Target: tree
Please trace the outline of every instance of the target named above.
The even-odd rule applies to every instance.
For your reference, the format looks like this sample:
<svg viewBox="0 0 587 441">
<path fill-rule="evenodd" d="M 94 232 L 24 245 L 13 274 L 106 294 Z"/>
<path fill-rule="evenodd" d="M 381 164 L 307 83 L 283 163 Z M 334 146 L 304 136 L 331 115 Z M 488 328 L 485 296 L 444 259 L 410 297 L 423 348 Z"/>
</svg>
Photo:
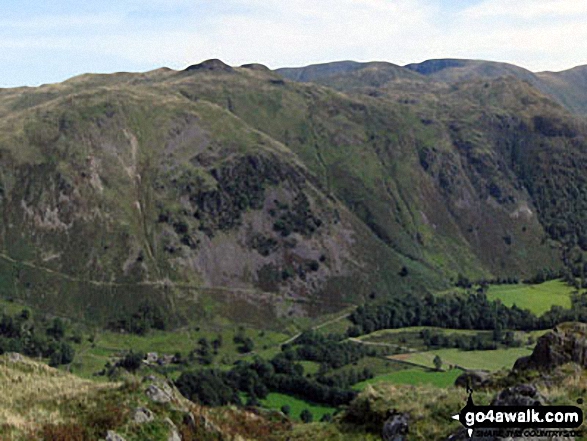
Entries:
<svg viewBox="0 0 587 441">
<path fill-rule="evenodd" d="M 325 413 L 320 420 L 320 422 L 332 422 L 332 415 L 329 413 Z"/>
<path fill-rule="evenodd" d="M 223 344 L 223 338 L 221 334 L 218 334 L 218 335 L 216 339 L 212 341 L 212 346 L 215 353 L 217 353 L 220 347 L 221 348 Z"/>
<path fill-rule="evenodd" d="M 144 354 L 139 352 L 136 353 L 131 350 L 124 358 L 119 361 L 117 365 L 131 372 L 134 372 L 140 368 L 142 364 L 142 360 L 144 359 Z"/>
<path fill-rule="evenodd" d="M 307 409 L 305 409 L 301 412 L 300 417 L 300 419 L 305 423 L 311 423 L 313 420 L 313 416 L 311 412 Z"/>
<path fill-rule="evenodd" d="M 47 329 L 46 334 L 49 336 L 51 336 L 57 340 L 61 340 L 63 337 L 65 333 L 65 326 L 62 320 L 58 318 L 54 318 L 53 322 L 51 327 Z"/>
<path fill-rule="evenodd" d="M 436 355 L 433 360 L 433 363 L 437 371 L 438 369 L 438 372 L 441 368 L 443 364 L 443 362 L 439 355 Z"/>
<path fill-rule="evenodd" d="M 498 322 L 497 322 L 493 330 L 493 336 L 492 334 L 493 341 L 500 343 L 503 338 L 503 334 L 501 324 Z"/>
</svg>

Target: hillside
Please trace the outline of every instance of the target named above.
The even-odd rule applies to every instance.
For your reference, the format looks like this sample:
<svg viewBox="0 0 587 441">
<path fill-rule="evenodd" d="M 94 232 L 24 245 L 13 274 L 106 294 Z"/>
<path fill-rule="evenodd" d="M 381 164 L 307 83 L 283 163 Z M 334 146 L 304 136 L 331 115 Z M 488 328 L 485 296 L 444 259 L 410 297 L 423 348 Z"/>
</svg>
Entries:
<svg viewBox="0 0 587 441">
<path fill-rule="evenodd" d="M 0 291 L 3 296 L 42 306 L 49 312 L 103 320 L 115 314 L 135 311 L 139 302 L 154 302 L 165 307 L 176 323 L 219 316 L 267 326 L 279 326 L 279 320 L 335 312 L 371 296 L 386 297 L 428 292 L 447 287 L 461 274 L 471 277 L 530 277 L 543 268 L 560 269 L 561 247 L 585 246 L 585 129 L 575 117 L 526 82 L 512 78 L 463 81 L 456 87 L 429 81 L 426 76 L 388 63 L 346 64 L 307 69 L 295 79 L 312 79 L 322 84 L 292 82 L 258 64 L 232 68 L 216 59 L 177 72 L 166 68 L 140 74 L 84 75 L 56 85 L 0 91 Z"/>
</svg>

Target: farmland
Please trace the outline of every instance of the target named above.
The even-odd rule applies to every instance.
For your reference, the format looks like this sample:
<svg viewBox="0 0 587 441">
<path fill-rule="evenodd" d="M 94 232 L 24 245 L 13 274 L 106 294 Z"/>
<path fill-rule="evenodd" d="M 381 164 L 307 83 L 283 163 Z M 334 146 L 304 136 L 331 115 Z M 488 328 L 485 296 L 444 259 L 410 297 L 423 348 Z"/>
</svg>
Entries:
<svg viewBox="0 0 587 441">
<path fill-rule="evenodd" d="M 560 280 L 552 280 L 539 284 L 517 284 L 491 285 L 488 291 L 488 296 L 489 300 L 500 300 L 504 305 L 509 306 L 516 305 L 523 309 L 528 309 L 539 317 L 553 306 L 560 306 L 564 308 L 571 308 L 571 294 L 575 289 Z"/>
</svg>

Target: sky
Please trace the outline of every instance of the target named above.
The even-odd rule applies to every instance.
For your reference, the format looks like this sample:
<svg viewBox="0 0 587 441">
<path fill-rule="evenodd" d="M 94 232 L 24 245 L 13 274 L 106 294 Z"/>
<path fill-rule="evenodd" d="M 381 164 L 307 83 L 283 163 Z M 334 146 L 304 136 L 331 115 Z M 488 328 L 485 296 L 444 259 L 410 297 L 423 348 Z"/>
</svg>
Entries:
<svg viewBox="0 0 587 441">
<path fill-rule="evenodd" d="M 0 12 L 0 88 L 57 82 L 87 72 L 145 71 L 164 66 L 179 69 L 212 58 L 219 58 L 231 65 L 258 62 L 273 68 L 342 60 L 371 61 L 386 61 L 402 65 L 434 58 L 467 58 L 509 62 L 534 71 L 559 71 L 587 63 L 587 0 L 103 0 L 99 1 L 77 0 L 1 0 Z"/>
</svg>

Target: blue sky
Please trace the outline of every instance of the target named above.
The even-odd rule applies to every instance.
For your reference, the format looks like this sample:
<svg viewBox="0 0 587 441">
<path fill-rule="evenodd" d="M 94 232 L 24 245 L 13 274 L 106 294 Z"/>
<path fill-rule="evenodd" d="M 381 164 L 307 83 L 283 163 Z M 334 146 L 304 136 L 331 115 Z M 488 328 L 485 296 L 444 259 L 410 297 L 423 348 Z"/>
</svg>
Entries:
<svg viewBox="0 0 587 441">
<path fill-rule="evenodd" d="M 560 70 L 587 63 L 587 1 L 578 0 L 240 0 L 103 0 L 99 2 L 59 0 L 49 2 L 37 0 L 3 0 L 0 5 L 0 87 L 31 85 L 61 81 L 74 75 L 89 72 L 143 71 L 163 66 L 179 69 L 209 58 L 220 58 L 233 65 L 259 61 L 273 68 L 347 59 L 362 61 L 381 60 L 401 64 L 445 57 L 472 58 L 511 62 L 535 71 Z"/>
</svg>

